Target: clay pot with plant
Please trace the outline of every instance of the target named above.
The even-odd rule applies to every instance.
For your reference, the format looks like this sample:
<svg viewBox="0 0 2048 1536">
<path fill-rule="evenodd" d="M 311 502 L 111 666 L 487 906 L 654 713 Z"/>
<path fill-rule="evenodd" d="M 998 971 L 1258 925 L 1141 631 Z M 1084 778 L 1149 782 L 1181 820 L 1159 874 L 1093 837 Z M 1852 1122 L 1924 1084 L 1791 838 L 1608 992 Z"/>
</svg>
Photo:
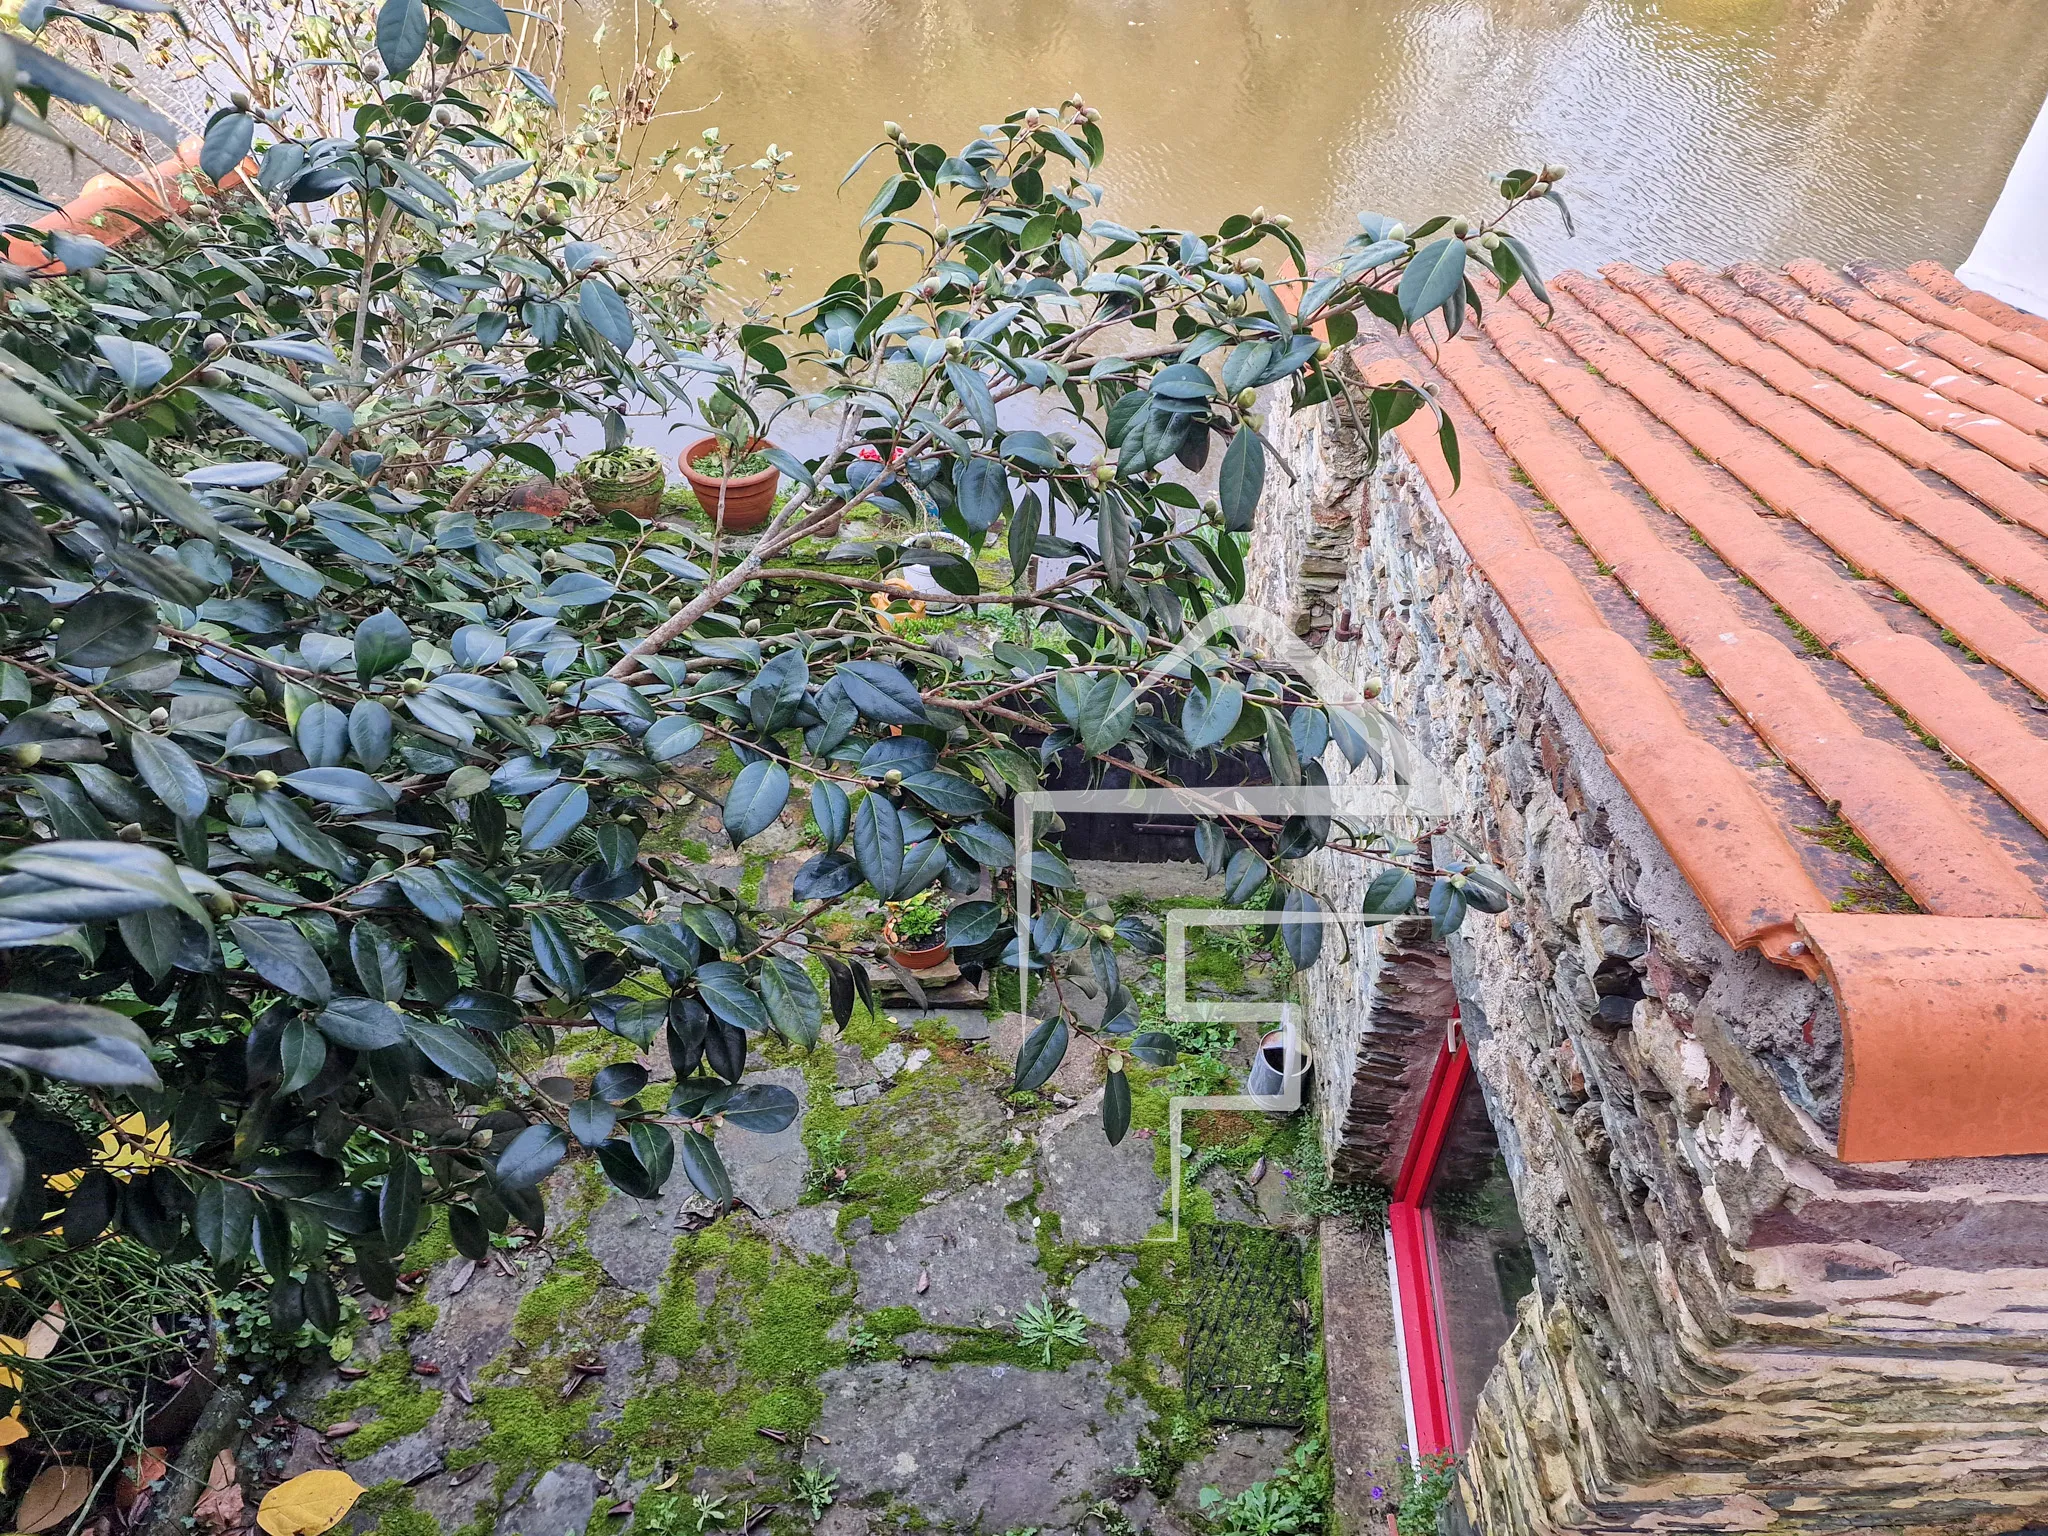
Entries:
<svg viewBox="0 0 2048 1536">
<path fill-rule="evenodd" d="M 766 455 L 767 442 L 759 435 L 760 423 L 750 406 L 722 385 L 706 399 L 700 409 L 713 434 L 693 443 L 680 455 L 679 466 L 707 518 L 722 532 L 745 533 L 763 526 L 771 517 L 781 474 Z"/>
<path fill-rule="evenodd" d="M 943 963 L 950 956 L 950 946 L 945 936 L 946 912 L 937 902 L 934 891 L 926 890 L 904 902 L 892 905 L 885 921 L 884 936 L 892 957 L 907 970 L 929 970 Z"/>
<path fill-rule="evenodd" d="M 666 476 L 659 458 L 652 450 L 618 446 L 585 456 L 578 464 L 577 473 L 587 500 L 598 514 L 623 511 L 643 520 L 654 518 L 659 513 L 662 495 L 666 487 Z"/>
</svg>

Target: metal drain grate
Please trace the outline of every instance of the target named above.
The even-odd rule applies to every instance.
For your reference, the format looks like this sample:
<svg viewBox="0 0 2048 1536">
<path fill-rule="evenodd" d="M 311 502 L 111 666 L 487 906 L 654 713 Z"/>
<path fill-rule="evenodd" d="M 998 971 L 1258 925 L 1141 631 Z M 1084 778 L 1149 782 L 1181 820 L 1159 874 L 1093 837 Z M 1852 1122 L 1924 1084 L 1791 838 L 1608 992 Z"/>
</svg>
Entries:
<svg viewBox="0 0 2048 1536">
<path fill-rule="evenodd" d="M 1213 1421 L 1252 1425 L 1302 1427 L 1312 1402 L 1312 1313 L 1304 1284 L 1302 1246 L 1291 1233 L 1245 1224 L 1217 1224 L 1190 1228 L 1191 1269 L 1186 1318 L 1186 1389 L 1189 1405 Z"/>
</svg>

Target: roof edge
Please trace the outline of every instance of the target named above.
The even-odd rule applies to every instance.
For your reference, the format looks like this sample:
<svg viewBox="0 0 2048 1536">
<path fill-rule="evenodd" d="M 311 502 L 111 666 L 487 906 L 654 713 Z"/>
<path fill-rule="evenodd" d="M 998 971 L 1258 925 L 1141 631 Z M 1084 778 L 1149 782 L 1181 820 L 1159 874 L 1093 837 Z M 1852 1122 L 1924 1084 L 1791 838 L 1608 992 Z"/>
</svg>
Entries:
<svg viewBox="0 0 2048 1536">
<path fill-rule="evenodd" d="M 1841 1010 L 1844 1062 L 1838 1154 L 1842 1161 L 1861 1163 L 2048 1153 L 2048 920 L 1825 912 L 1799 915 L 1798 925 L 1816 954 Z"/>
</svg>

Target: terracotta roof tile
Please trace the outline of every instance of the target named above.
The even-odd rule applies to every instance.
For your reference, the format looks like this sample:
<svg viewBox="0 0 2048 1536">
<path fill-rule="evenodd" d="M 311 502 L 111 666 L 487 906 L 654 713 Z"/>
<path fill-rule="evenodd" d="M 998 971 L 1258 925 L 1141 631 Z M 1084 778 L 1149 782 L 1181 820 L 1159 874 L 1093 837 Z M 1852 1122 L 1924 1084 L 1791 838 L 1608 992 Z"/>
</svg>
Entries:
<svg viewBox="0 0 2048 1536">
<path fill-rule="evenodd" d="M 1988 326 L 1970 311 L 1951 305 L 1944 312 L 1956 322 L 1949 326 L 1928 322 L 1884 301 L 1816 261 L 1802 260 L 1788 263 L 1784 271 L 1819 300 L 1890 333 L 1910 345 L 1932 351 L 1954 363 L 2001 382 L 2036 400 L 2048 400 L 2048 375 L 2041 372 L 2041 364 L 2048 361 L 2048 353 L 2034 338 Z M 1983 335 L 1973 337 L 1962 327 L 1982 328 L 2004 345 L 1985 346 Z"/>
<path fill-rule="evenodd" d="M 1725 272 L 1725 282 L 1771 307 L 1781 315 L 1863 354 L 1880 368 L 1897 373 L 1931 391 L 1983 412 L 1994 414 L 2033 434 L 2048 428 L 2048 408 L 2010 386 L 1958 368 L 1947 360 L 1908 347 L 1888 332 L 1853 319 L 1838 310 L 1818 302 L 1784 276 L 1757 265 L 1737 263 Z M 1719 302 L 1711 294 L 1702 293 L 1710 302 Z"/>
<path fill-rule="evenodd" d="M 1399 429 L 1460 541 L 1553 674 L 1723 935 L 1780 963 L 1824 970 L 1841 1007 L 1846 1048 L 1840 1155 L 1868 1161 L 2048 1151 L 2048 580 L 2048 325 L 1972 292 L 1941 267 L 1830 269 L 1795 261 L 1784 272 L 1675 263 L 1661 275 L 1626 266 L 1553 278 L 1554 312 L 1520 289 L 1486 303 L 1480 323 L 1450 341 L 1362 341 L 1354 354 L 1369 381 L 1421 377 L 1477 442 L 1456 488 L 1425 420 Z M 1904 894 L 1884 898 L 1854 881 L 1831 899 L 1800 806 L 1831 811 Z M 1708 682 L 1740 719 L 1700 711 Z"/>
<path fill-rule="evenodd" d="M 1468 459 L 1462 481 L 1456 485 L 1433 435 L 1419 420 L 1398 429 L 1404 447 L 1421 467 L 1459 540 L 1507 606 L 1520 629 L 1562 686 L 1723 936 L 1736 948 L 1755 948 L 1782 964 L 1814 966 L 1795 930 L 1795 913 L 1829 905 L 1775 818 L 1741 771 L 1690 727 L 1643 657 L 1612 628 L 1564 563 L 1544 549 L 1517 505 L 1501 489 L 1484 464 Z M 1413 371 L 1401 358 L 1362 360 L 1361 372 L 1370 381 L 1393 382 Z"/>
<path fill-rule="evenodd" d="M 1967 287 L 1947 268 L 1930 260 L 1910 264 L 1904 275 L 1941 302 L 1970 310 L 2006 330 L 2030 334 L 2048 342 L 2048 320 L 2016 309 L 1991 295 Z"/>
</svg>

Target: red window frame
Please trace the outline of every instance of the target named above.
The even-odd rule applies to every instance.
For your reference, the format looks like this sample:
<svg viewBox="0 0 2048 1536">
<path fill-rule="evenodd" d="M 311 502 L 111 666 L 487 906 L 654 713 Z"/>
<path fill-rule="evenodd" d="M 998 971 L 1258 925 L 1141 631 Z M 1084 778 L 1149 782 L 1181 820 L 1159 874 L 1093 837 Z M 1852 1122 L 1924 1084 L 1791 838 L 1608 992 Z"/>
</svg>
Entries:
<svg viewBox="0 0 2048 1536">
<path fill-rule="evenodd" d="M 1388 1221 L 1392 1270 L 1402 1337 L 1404 1375 L 1415 1440 L 1412 1452 L 1416 1458 L 1462 1450 L 1464 1437 L 1454 1366 L 1443 1325 L 1434 1223 L 1426 1202 L 1450 1133 L 1456 1107 L 1470 1077 L 1470 1053 L 1460 1035 L 1456 1013 L 1431 1069 L 1417 1121 L 1392 1192 Z"/>
</svg>

